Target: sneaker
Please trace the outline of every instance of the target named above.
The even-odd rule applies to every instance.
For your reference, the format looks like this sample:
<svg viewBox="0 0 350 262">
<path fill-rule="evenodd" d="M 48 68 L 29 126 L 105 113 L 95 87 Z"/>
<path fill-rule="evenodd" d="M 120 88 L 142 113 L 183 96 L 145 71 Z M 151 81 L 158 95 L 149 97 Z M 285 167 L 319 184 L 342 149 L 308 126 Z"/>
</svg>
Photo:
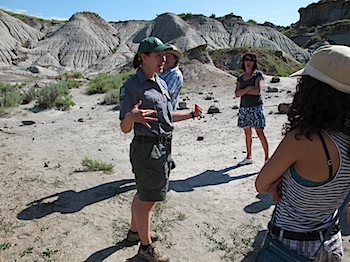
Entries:
<svg viewBox="0 0 350 262">
<path fill-rule="evenodd" d="M 153 243 L 145 250 L 144 251 L 140 245 L 140 247 L 138 253 L 138 257 L 147 261 L 152 262 L 168 262 L 170 261 L 168 256 L 163 253 L 158 249 L 157 249 Z"/>
<path fill-rule="evenodd" d="M 139 234 L 137 233 L 138 232 L 134 233 L 129 230 L 127 234 L 127 238 L 126 239 L 128 242 L 137 244 L 140 240 Z M 153 231 L 150 231 L 150 234 L 152 242 L 154 242 L 158 241 L 160 237 L 158 236 L 160 235 Z"/>
<path fill-rule="evenodd" d="M 239 161 L 238 166 L 249 165 L 249 164 L 253 164 L 254 160 L 253 162 L 253 159 L 250 159 L 247 158 L 243 159 L 240 163 Z"/>
</svg>

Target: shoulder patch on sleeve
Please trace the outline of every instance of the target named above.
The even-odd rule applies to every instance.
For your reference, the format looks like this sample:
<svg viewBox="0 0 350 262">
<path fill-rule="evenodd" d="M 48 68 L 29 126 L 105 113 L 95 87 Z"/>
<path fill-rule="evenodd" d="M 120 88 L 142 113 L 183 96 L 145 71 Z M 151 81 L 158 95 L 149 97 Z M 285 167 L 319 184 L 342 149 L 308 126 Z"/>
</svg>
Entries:
<svg viewBox="0 0 350 262">
<path fill-rule="evenodd" d="M 123 85 L 120 89 L 119 99 L 122 100 L 125 98 L 126 94 L 126 87 Z"/>
</svg>

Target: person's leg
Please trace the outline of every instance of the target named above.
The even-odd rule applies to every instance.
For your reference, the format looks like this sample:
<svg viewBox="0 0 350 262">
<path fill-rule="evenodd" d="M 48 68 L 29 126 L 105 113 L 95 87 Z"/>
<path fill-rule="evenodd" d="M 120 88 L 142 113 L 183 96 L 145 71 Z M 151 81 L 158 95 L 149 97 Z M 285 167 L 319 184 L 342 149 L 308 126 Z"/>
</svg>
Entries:
<svg viewBox="0 0 350 262">
<path fill-rule="evenodd" d="M 132 212 L 131 225 L 130 230 L 133 232 L 138 232 L 139 237 L 143 245 L 148 245 L 152 243 L 152 240 L 150 234 L 151 210 L 154 204 L 154 202 L 152 202 L 140 201 L 138 194 L 139 193 L 136 193 L 133 200 L 132 205 Z"/>
<path fill-rule="evenodd" d="M 264 130 L 261 128 L 257 128 L 255 129 L 257 134 L 257 135 L 259 138 L 261 142 L 265 155 L 265 160 L 266 162 L 269 158 L 269 151 L 267 139 L 264 133 Z"/>
<path fill-rule="evenodd" d="M 135 212 L 136 214 L 136 208 L 138 200 L 138 196 L 137 192 L 134 196 L 132 203 L 131 210 L 131 225 L 130 230 L 133 232 L 138 232 L 136 221 Z"/>
<path fill-rule="evenodd" d="M 151 211 L 154 204 L 154 202 L 152 202 L 140 201 L 137 195 L 136 203 L 134 211 L 134 217 L 137 227 L 137 229 L 141 242 L 142 245 L 150 245 L 152 242 L 150 234 Z"/>
<path fill-rule="evenodd" d="M 246 127 L 248 128 L 244 128 L 245 139 L 246 143 L 247 159 L 252 159 L 252 131 L 250 127 Z"/>
</svg>

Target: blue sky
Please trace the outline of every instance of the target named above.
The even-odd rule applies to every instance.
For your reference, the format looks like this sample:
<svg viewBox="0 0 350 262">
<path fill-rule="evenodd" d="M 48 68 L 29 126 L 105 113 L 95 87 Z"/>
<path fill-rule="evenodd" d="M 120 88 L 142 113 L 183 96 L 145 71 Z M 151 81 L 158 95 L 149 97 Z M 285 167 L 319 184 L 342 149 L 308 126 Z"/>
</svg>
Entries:
<svg viewBox="0 0 350 262">
<path fill-rule="evenodd" d="M 291 1 L 279 0 L 270 0 L 266 1 L 256 0 L 241 1 L 223 0 L 183 0 L 165 1 L 141 0 L 128 1 L 122 0 L 60 0 L 56 1 L 48 0 L 37 0 L 33 1 L 23 0 L 0 0 L 0 8 L 9 11 L 47 19 L 67 20 L 76 12 L 88 11 L 96 13 L 107 21 L 144 20 L 153 20 L 159 15 L 168 12 L 179 14 L 184 13 L 201 14 L 208 16 L 214 14 L 218 17 L 231 13 L 242 17 L 244 21 L 252 19 L 260 23 L 267 21 L 271 22 L 277 25 L 287 26 L 298 21 L 299 17 L 298 9 L 307 6 L 312 3 L 317 3 L 318 1 L 295 0 Z"/>
</svg>

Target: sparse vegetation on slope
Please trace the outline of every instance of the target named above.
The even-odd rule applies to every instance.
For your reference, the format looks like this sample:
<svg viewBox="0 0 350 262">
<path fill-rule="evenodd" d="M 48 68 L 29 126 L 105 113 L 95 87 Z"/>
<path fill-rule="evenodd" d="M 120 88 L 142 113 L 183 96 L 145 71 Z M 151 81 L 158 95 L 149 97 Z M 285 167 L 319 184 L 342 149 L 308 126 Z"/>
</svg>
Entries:
<svg viewBox="0 0 350 262">
<path fill-rule="evenodd" d="M 241 68 L 242 58 L 243 54 L 247 52 L 252 52 L 256 54 L 258 58 L 258 65 L 260 70 L 265 74 L 285 77 L 298 70 L 303 67 L 303 64 L 298 63 L 292 60 L 287 58 L 283 55 L 281 51 L 274 50 L 261 48 L 234 48 L 232 49 L 225 49 L 215 50 L 210 52 L 211 57 L 216 67 L 220 68 L 222 70 L 227 71 L 233 75 L 237 76 L 242 72 Z"/>
</svg>

